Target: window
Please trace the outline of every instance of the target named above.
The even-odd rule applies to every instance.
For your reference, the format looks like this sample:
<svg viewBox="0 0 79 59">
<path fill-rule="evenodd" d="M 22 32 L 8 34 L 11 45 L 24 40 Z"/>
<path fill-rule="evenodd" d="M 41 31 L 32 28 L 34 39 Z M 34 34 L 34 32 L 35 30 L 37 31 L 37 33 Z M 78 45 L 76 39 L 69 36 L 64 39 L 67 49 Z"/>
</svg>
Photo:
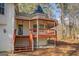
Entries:
<svg viewBox="0 0 79 59">
<path fill-rule="evenodd" d="M 18 25 L 18 35 L 23 35 L 23 25 Z"/>
<path fill-rule="evenodd" d="M 44 28 L 44 25 L 40 24 L 39 27 L 40 29 Z M 33 28 L 37 28 L 37 25 L 35 24 L 34 23 Z"/>
<path fill-rule="evenodd" d="M 44 25 L 40 24 L 39 27 L 41 29 L 45 28 L 44 27 Z"/>
<path fill-rule="evenodd" d="M 0 3 L 0 14 L 4 14 L 4 3 Z"/>
<path fill-rule="evenodd" d="M 34 23 L 33 28 L 37 28 L 37 25 L 35 24 Z"/>
</svg>

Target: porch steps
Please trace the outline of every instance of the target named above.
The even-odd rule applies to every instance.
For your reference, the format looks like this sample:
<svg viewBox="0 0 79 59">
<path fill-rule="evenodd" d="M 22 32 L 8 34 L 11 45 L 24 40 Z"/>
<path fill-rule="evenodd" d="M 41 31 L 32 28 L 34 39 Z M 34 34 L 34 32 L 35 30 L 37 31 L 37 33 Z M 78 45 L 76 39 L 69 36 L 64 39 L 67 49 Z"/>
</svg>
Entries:
<svg viewBox="0 0 79 59">
<path fill-rule="evenodd" d="M 31 48 L 21 47 L 15 47 L 15 49 L 14 53 L 25 52 L 31 51 Z"/>
</svg>

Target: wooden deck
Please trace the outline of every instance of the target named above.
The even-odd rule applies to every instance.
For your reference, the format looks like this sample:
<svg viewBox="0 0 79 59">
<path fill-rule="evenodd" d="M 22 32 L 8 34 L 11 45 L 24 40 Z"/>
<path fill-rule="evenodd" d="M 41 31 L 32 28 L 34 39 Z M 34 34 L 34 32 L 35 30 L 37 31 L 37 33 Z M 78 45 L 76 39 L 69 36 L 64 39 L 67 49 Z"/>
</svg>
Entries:
<svg viewBox="0 0 79 59">
<path fill-rule="evenodd" d="M 15 52 L 22 52 L 22 51 L 32 51 L 32 42 L 34 40 L 37 38 L 37 35 L 33 33 L 36 32 L 36 29 L 31 29 L 31 33 L 29 33 L 28 35 L 15 35 L 15 41 L 14 41 L 14 46 L 16 47 L 14 49 L 15 49 Z M 55 30 L 53 30 L 54 32 L 52 32 L 52 30 L 49 31 L 49 32 L 47 32 L 48 31 L 48 29 L 40 29 L 40 30 L 43 30 L 43 32 L 42 31 L 39 31 L 42 32 L 42 33 L 40 33 L 38 34 L 38 38 L 49 38 L 50 37 L 50 38 L 53 38 L 56 41 L 57 40 L 57 32 Z M 26 41 L 27 40 L 29 43 L 28 47 L 24 47 L 23 45 L 22 47 L 17 47 L 15 46 L 17 40 L 23 40 Z M 44 33 L 43 33 L 44 32 Z M 53 42 L 53 41 L 52 42 Z"/>
</svg>

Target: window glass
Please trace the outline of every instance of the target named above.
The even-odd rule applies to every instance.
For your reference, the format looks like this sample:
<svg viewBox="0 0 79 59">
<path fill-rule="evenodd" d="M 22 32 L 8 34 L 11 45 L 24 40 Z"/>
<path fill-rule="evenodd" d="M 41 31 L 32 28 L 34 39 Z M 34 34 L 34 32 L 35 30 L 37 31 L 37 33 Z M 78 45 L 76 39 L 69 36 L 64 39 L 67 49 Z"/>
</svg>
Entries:
<svg viewBox="0 0 79 59">
<path fill-rule="evenodd" d="M 0 14 L 4 14 L 4 3 L 0 3 Z"/>
<path fill-rule="evenodd" d="M 18 25 L 18 35 L 23 35 L 23 25 Z"/>
</svg>

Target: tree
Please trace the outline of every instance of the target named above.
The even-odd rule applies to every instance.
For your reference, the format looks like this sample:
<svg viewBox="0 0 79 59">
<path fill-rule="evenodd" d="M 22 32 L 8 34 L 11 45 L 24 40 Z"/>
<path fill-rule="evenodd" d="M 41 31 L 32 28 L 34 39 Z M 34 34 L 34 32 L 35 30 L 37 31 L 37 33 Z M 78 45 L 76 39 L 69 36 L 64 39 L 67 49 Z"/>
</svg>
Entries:
<svg viewBox="0 0 79 59">
<path fill-rule="evenodd" d="M 67 34 L 65 33 L 67 33 L 66 29 L 67 31 L 67 26 L 65 22 L 67 21 L 64 20 L 67 13 L 67 4 L 63 3 L 56 4 L 58 5 L 58 8 L 61 8 L 61 18 L 60 16 L 61 20 L 62 28 L 61 27 L 62 33 L 62 39 L 66 39 Z"/>
<path fill-rule="evenodd" d="M 78 15 L 77 14 L 79 11 L 79 7 L 78 6 L 79 4 L 59 4 L 62 11 L 61 14 L 61 22 L 63 25 L 62 24 L 62 28 L 65 27 L 66 27 L 66 33 L 69 26 L 69 34 L 71 38 L 75 39 L 75 34 L 77 33 L 76 29 L 77 29 L 76 23 L 77 25 L 76 20 L 78 21 L 78 18 L 77 19 L 76 14 L 78 17 L 79 16 L 79 13 Z M 63 19 L 66 17 L 69 18 L 68 22 L 69 20 L 69 24 L 64 23 L 67 22 Z M 63 30 L 62 33 L 63 35 Z"/>
</svg>

